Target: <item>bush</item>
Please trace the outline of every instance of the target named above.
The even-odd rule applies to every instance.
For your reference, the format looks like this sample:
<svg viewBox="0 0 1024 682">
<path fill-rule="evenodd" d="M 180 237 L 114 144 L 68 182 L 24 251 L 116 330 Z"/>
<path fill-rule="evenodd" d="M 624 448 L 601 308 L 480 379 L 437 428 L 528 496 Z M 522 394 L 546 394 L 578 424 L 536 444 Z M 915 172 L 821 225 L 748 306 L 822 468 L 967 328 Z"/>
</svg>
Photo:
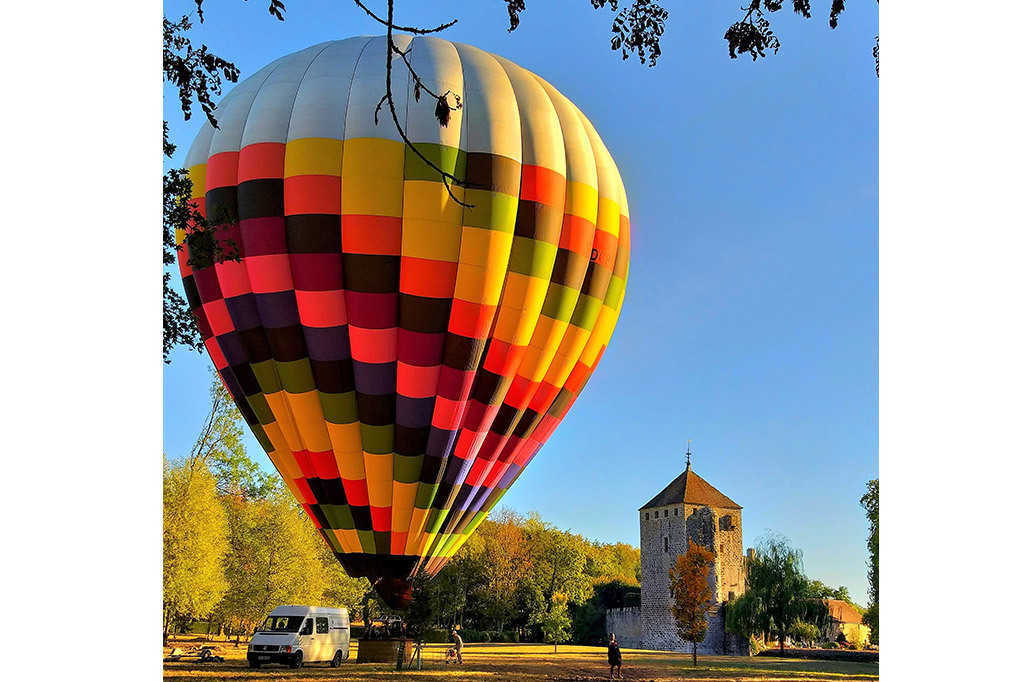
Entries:
<svg viewBox="0 0 1024 682">
<path fill-rule="evenodd" d="M 446 643 L 451 642 L 450 632 L 443 629 L 435 628 L 430 628 L 424 632 L 423 641 L 426 643 Z"/>
<path fill-rule="evenodd" d="M 753 636 L 749 636 L 748 639 L 749 640 L 750 654 L 751 656 L 755 656 L 765 649 L 764 643 L 758 638 Z"/>
</svg>

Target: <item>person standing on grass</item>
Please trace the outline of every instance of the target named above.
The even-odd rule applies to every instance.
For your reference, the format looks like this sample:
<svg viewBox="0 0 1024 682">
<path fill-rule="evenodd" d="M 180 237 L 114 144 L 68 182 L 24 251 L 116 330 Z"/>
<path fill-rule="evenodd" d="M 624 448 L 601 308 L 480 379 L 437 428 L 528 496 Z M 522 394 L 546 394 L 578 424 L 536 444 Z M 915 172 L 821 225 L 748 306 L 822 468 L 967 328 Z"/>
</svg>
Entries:
<svg viewBox="0 0 1024 682">
<path fill-rule="evenodd" d="M 622 662 L 620 649 L 615 637 L 614 633 L 612 633 L 609 638 L 608 649 L 608 660 L 610 667 L 609 679 L 610 677 L 611 679 L 618 668 L 618 678 L 622 679 L 621 670 L 621 666 Z"/>
<path fill-rule="evenodd" d="M 463 641 L 456 630 L 453 629 L 451 634 L 452 634 L 457 661 L 458 665 L 463 663 L 462 656 Z"/>
</svg>

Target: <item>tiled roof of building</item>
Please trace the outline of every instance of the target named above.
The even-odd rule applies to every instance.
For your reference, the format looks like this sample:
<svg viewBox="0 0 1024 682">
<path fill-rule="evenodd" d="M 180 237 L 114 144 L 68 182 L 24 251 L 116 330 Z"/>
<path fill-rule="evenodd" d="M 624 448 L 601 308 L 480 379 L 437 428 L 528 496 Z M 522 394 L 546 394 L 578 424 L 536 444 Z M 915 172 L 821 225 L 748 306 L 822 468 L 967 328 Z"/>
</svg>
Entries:
<svg viewBox="0 0 1024 682">
<path fill-rule="evenodd" d="M 700 505 L 715 508 L 741 509 L 742 507 L 723 494 L 706 481 L 694 473 L 687 464 L 687 469 L 656 496 L 640 509 L 644 509 L 683 503 Z"/>
<path fill-rule="evenodd" d="M 837 621 L 843 623 L 853 623 L 858 624 L 862 623 L 861 615 L 850 603 L 840 600 L 823 599 L 829 611 L 829 615 Z"/>
</svg>

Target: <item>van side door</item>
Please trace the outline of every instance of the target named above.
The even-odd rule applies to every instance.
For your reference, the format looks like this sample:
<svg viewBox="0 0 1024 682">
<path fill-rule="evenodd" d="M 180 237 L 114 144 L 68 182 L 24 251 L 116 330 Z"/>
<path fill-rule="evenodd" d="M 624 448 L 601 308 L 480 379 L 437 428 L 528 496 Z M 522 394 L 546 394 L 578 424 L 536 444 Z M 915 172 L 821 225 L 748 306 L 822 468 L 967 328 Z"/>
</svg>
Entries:
<svg viewBox="0 0 1024 682">
<path fill-rule="evenodd" d="M 317 660 L 324 661 L 328 661 L 333 658 L 334 652 L 329 627 L 328 616 L 317 616 L 315 619 L 315 634 L 317 653 Z"/>
<path fill-rule="evenodd" d="M 298 645 L 303 653 L 303 660 L 306 662 L 320 660 L 316 658 L 316 640 L 314 634 L 314 622 L 312 617 L 306 617 L 300 629 L 298 639 Z"/>
</svg>

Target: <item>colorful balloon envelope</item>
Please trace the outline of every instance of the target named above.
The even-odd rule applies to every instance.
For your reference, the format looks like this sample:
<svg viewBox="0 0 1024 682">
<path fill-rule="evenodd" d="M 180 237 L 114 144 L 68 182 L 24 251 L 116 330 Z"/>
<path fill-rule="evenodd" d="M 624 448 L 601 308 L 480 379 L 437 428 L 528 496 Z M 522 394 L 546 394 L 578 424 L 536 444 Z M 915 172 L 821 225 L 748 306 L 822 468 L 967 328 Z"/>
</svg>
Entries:
<svg viewBox="0 0 1024 682">
<path fill-rule="evenodd" d="M 495 505 L 565 416 L 603 355 L 622 305 L 629 258 L 629 221 L 623 183 L 611 157 L 587 118 L 546 81 L 501 57 L 436 37 L 396 38 L 425 87 L 461 101 L 444 127 L 435 116 L 437 101 L 419 90 L 398 56 L 393 66 L 393 90 L 400 121 L 418 151 L 466 185 L 446 188 L 441 176 L 404 143 L 385 104 L 375 125 L 375 111 L 385 91 L 385 37 L 361 37 L 319 44 L 277 60 L 238 84 L 217 107 L 218 128 L 205 124 L 186 157 L 197 206 L 211 221 L 220 216 L 219 236 L 236 244 L 241 259 L 191 270 L 185 249 L 180 258 L 184 288 L 212 361 L 259 442 L 349 574 L 368 577 L 388 604 L 405 609 L 415 572 L 437 573 Z"/>
</svg>

